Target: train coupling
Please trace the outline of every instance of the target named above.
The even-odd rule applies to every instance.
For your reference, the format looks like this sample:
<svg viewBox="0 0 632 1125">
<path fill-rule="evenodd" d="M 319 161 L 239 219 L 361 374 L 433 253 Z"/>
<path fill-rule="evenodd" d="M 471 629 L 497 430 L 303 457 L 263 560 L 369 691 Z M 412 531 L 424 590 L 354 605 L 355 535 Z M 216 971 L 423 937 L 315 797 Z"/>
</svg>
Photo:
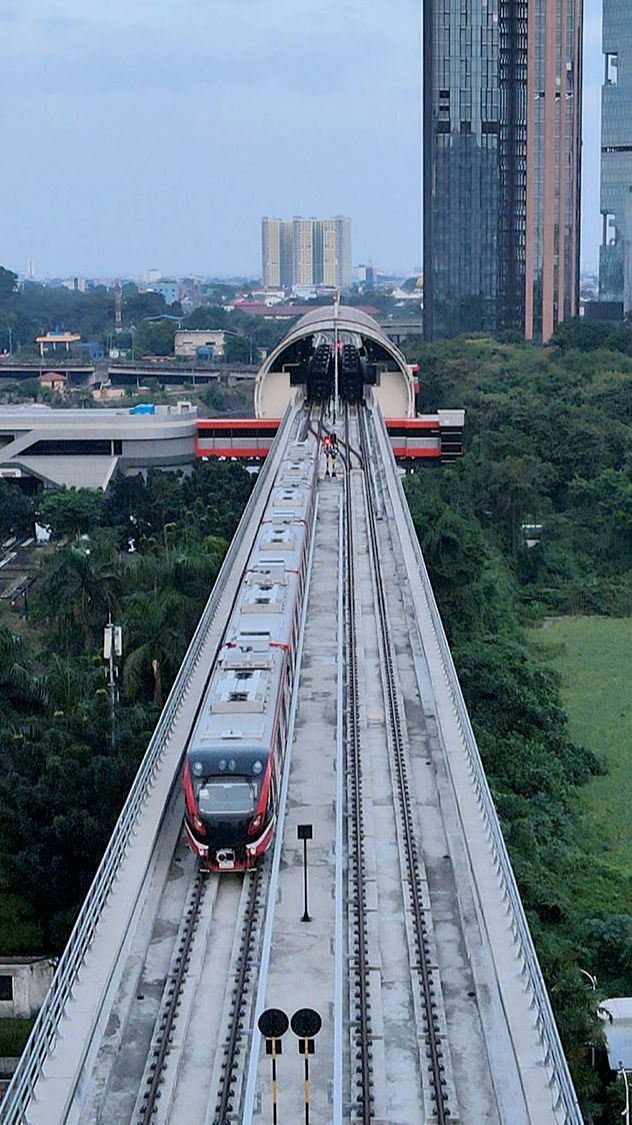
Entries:
<svg viewBox="0 0 632 1125">
<path fill-rule="evenodd" d="M 225 849 L 218 849 L 216 853 L 216 859 L 217 865 L 220 870 L 231 870 L 235 868 L 236 858 L 234 849 L 223 848 Z"/>
</svg>

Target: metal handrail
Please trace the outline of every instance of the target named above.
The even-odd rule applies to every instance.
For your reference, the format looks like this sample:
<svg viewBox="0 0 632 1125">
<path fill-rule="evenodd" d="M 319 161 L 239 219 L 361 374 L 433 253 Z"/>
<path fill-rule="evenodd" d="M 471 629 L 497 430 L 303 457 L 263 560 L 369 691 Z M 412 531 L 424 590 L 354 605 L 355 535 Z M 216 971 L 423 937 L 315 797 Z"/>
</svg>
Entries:
<svg viewBox="0 0 632 1125">
<path fill-rule="evenodd" d="M 44 1062 L 56 1040 L 60 1024 L 82 965 L 93 941 L 100 918 L 119 870 L 143 805 L 150 791 L 199 660 L 233 566 L 240 551 L 255 507 L 272 471 L 276 451 L 283 442 L 295 411 L 289 407 L 258 477 L 196 629 L 99 866 L 57 967 L 47 995 L 0 1107 L 0 1122 L 4 1125 L 23 1125 L 26 1110 L 42 1072 Z"/>
<path fill-rule="evenodd" d="M 496 810 L 461 687 L 401 480 L 391 466 L 391 476 L 398 489 L 406 522 L 417 561 L 438 647 L 457 721 L 468 757 L 480 807 L 486 826 L 504 896 L 511 908 L 513 919 L 512 929 L 528 976 L 530 988 L 536 1008 L 540 1037 L 546 1049 L 546 1062 L 552 1061 L 551 1067 L 558 1090 L 558 1105 L 563 1106 L 568 1125 L 582 1125 L 583 1119 L 539 962 Z M 372 415 L 381 431 L 382 449 L 391 449 L 381 412 L 375 410 Z"/>
</svg>

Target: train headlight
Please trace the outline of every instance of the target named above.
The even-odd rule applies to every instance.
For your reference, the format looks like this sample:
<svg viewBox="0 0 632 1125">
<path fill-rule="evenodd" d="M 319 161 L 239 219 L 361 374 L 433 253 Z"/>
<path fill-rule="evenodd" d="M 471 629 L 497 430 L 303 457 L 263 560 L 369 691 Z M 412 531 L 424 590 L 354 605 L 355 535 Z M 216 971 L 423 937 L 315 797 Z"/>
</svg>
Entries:
<svg viewBox="0 0 632 1125">
<path fill-rule="evenodd" d="M 253 834 L 255 832 L 260 828 L 263 821 L 263 814 L 259 813 L 252 821 L 249 829 L 249 834 Z"/>
<path fill-rule="evenodd" d="M 263 766 L 260 760 L 253 761 L 252 770 L 254 774 L 260 774 L 262 770 Z"/>
<path fill-rule="evenodd" d="M 205 828 L 204 823 L 197 815 L 193 815 L 193 823 L 196 830 L 202 834 L 205 834 Z"/>
</svg>

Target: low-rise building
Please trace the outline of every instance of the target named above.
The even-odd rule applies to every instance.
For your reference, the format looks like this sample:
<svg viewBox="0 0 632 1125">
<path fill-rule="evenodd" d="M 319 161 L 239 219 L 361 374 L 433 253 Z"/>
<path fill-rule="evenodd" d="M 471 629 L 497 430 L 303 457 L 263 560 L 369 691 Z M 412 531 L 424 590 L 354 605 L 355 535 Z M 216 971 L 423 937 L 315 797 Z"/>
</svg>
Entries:
<svg viewBox="0 0 632 1125">
<path fill-rule="evenodd" d="M 54 392 L 61 394 L 65 392 L 67 377 L 63 372 L 44 372 L 39 378 L 39 383 L 41 387 L 49 389 Z"/>
<path fill-rule="evenodd" d="M 54 970 L 54 962 L 47 958 L 36 957 L 28 958 L 7 957 L 0 959 L 0 1018 L 15 1018 L 26 1019 L 36 1014 L 42 1005 L 51 982 Z"/>
<path fill-rule="evenodd" d="M 199 349 L 209 349 L 212 358 L 220 358 L 224 356 L 225 334 L 224 330 L 203 330 L 178 330 L 175 335 L 174 344 L 174 349 L 176 357 L 197 358 Z"/>
<path fill-rule="evenodd" d="M 145 471 L 152 467 L 190 471 L 194 459 L 197 413 L 188 402 L 172 406 L 147 404 L 143 407 L 84 410 L 80 409 L 52 409 L 42 406 L 7 406 L 0 408 L 0 476 L 37 478 L 47 487 L 57 486 L 105 488 L 117 470 L 127 475 Z"/>
</svg>

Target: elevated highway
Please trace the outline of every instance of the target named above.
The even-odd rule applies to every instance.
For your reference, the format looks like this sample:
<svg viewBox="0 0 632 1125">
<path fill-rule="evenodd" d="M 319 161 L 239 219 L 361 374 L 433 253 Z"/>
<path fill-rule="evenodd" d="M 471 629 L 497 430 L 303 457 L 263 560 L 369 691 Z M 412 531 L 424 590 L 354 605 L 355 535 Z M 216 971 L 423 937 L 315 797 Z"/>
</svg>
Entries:
<svg viewBox="0 0 632 1125">
<path fill-rule="evenodd" d="M 375 403 L 347 408 L 337 425 L 340 454 L 337 477 L 327 477 L 316 429 L 319 409 L 306 410 L 299 393 L 286 413 L 55 976 L 55 980 L 0 1111 L 2 1125 L 62 1122 L 184 1122 L 188 1125 L 253 1121 L 271 1101 L 269 1064 L 256 1027 L 264 1007 L 315 1007 L 324 1019 L 312 1063 L 312 1120 L 403 1125 L 451 1121 L 580 1125 L 581 1116 L 471 726 L 402 489 L 381 412 Z M 244 875 L 200 873 L 183 843 L 180 771 L 182 757 L 249 554 L 287 445 L 301 428 L 320 464 L 309 573 L 274 846 L 257 869 Z M 281 1121 L 303 1120 L 302 1060 L 288 1041 L 278 1066 Z M 302 858 L 296 826 L 307 823 L 315 828 L 310 857 L 310 922 L 302 922 Z"/>
</svg>

